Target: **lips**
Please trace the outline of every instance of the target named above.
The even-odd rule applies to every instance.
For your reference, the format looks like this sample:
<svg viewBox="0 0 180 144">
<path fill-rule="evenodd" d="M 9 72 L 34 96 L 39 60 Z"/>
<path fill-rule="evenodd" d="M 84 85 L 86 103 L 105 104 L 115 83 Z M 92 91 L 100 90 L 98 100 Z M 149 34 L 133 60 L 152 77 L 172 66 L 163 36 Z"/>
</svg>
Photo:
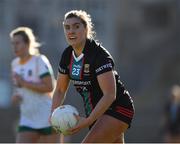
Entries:
<svg viewBox="0 0 180 144">
<path fill-rule="evenodd" d="M 78 38 L 74 36 L 73 36 L 68 37 L 69 40 L 74 40 Z"/>
</svg>

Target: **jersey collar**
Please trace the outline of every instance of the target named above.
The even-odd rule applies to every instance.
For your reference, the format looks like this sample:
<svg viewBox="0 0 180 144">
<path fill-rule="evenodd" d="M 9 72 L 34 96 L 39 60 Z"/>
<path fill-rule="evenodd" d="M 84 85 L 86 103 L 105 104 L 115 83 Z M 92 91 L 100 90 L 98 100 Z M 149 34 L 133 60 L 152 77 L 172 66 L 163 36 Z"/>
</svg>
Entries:
<svg viewBox="0 0 180 144">
<path fill-rule="evenodd" d="M 80 53 L 82 54 L 77 57 L 75 56 L 74 49 L 72 52 L 73 57 L 75 60 L 77 62 L 83 58 L 84 54 L 82 53 Z"/>
</svg>

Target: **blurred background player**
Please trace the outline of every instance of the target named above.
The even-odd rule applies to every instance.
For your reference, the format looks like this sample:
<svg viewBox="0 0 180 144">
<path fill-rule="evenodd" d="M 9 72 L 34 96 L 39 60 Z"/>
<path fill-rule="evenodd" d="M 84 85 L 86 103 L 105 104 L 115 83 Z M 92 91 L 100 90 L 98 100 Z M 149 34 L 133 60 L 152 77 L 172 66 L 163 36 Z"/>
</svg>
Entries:
<svg viewBox="0 0 180 144">
<path fill-rule="evenodd" d="M 178 85 L 174 85 L 171 90 L 171 93 L 169 98 L 165 106 L 164 124 L 164 134 L 165 132 L 164 138 L 164 142 L 173 143 L 180 143 L 180 86 Z"/>
<path fill-rule="evenodd" d="M 17 143 L 51 142 L 59 142 L 59 135 L 55 134 L 48 120 L 50 113 L 51 105 L 52 101 L 51 94 L 53 90 L 54 86 L 54 76 L 52 68 L 50 63 L 46 56 L 40 54 L 37 48 L 41 46 L 41 44 L 37 42 L 33 33 L 32 29 L 25 27 L 19 27 L 14 29 L 10 34 L 12 45 L 16 58 L 11 62 L 12 70 L 12 76 L 14 87 L 14 92 L 12 98 L 13 103 L 20 103 L 20 116 L 18 129 L 16 139 Z"/>
<path fill-rule="evenodd" d="M 134 113 L 134 109 L 133 102 L 128 92 L 120 80 L 118 75 L 114 68 L 114 62 L 112 57 L 109 52 L 94 40 L 94 35 L 93 26 L 90 15 L 84 11 L 78 10 L 74 10 L 65 14 L 64 23 L 64 31 L 67 41 L 69 45 L 64 51 L 61 58 L 59 65 L 59 73 L 56 88 L 53 96 L 53 100 L 52 111 L 57 107 L 63 103 L 69 84 L 70 80 L 74 85 L 82 97 L 84 102 L 85 111 L 87 116 L 86 118 L 81 118 L 77 126 L 69 130 L 69 133 L 72 134 L 76 133 L 82 129 L 82 128 L 91 127 L 90 131 L 84 139 L 82 143 L 107 142 L 124 142 L 124 133 L 130 126 Z"/>
</svg>

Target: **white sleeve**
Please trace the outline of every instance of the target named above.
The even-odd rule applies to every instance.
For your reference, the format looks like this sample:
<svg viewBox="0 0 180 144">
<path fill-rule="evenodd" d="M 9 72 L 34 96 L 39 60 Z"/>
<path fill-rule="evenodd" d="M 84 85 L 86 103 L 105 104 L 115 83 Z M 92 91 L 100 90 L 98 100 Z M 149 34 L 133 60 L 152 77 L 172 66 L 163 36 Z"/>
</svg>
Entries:
<svg viewBox="0 0 180 144">
<path fill-rule="evenodd" d="M 52 75 L 53 73 L 52 67 L 49 61 L 46 56 L 42 55 L 38 56 L 37 64 L 38 68 L 38 74 L 40 77 L 41 78 L 47 75 Z"/>
</svg>

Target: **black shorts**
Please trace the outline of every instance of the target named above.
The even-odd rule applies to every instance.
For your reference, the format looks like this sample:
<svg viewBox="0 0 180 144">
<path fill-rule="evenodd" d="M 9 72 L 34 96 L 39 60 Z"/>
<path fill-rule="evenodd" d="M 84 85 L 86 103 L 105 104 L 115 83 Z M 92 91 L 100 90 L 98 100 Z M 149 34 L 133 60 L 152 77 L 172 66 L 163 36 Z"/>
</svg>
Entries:
<svg viewBox="0 0 180 144">
<path fill-rule="evenodd" d="M 106 114 L 122 121 L 128 124 L 128 128 L 132 127 L 131 126 L 131 124 L 134 114 L 134 108 L 132 104 L 130 108 L 121 107 L 123 106 L 110 107 L 104 114 Z M 96 121 L 91 125 L 90 124 L 89 129 L 91 129 L 93 125 L 94 125 Z"/>
<path fill-rule="evenodd" d="M 111 105 L 105 112 L 104 114 L 106 114 L 122 121 L 128 124 L 128 128 L 132 127 L 131 126 L 131 124 L 135 111 L 135 110 L 134 106 L 133 101 L 130 96 L 128 92 L 123 89 L 122 91 L 118 91 L 120 92 L 116 95 L 120 95 Z M 89 126 L 92 127 L 92 126 L 93 125 Z"/>
<path fill-rule="evenodd" d="M 133 107 L 131 108 L 127 108 L 120 106 L 116 106 L 115 108 L 111 107 L 103 114 L 105 114 L 109 115 L 126 123 L 129 125 L 129 129 L 130 128 L 132 120 L 134 115 L 134 111 Z"/>
<path fill-rule="evenodd" d="M 121 89 L 118 93 L 119 97 L 117 97 L 117 98 L 108 109 L 105 113 L 105 114 L 109 115 L 126 123 L 129 125 L 129 129 L 131 125 L 131 124 L 134 114 L 135 110 L 134 106 L 133 101 L 127 90 Z"/>
</svg>

